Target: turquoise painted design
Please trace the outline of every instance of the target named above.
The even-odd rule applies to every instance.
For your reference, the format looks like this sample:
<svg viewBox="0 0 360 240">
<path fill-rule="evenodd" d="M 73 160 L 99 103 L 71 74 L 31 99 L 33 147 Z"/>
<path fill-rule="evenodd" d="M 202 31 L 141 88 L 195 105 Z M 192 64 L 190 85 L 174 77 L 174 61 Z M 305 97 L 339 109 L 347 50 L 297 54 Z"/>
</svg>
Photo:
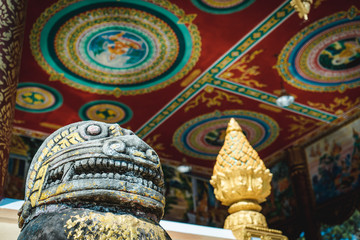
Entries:
<svg viewBox="0 0 360 240">
<path fill-rule="evenodd" d="M 319 64 L 324 68 L 331 70 L 343 70 L 350 69 L 354 67 L 358 67 L 360 64 L 360 37 L 353 37 L 351 38 L 341 39 L 332 43 L 325 48 L 320 54 L 319 59 Z"/>
<path fill-rule="evenodd" d="M 147 56 L 149 55 L 149 48 L 147 42 L 140 36 L 132 32 L 123 30 L 110 30 L 104 31 L 104 29 L 100 29 L 99 33 L 97 34 L 87 41 L 85 40 L 87 43 L 87 50 L 86 52 L 88 57 L 104 67 L 112 68 L 127 69 L 131 69 L 145 61 Z"/>
<path fill-rule="evenodd" d="M 219 80 L 212 80 L 210 83 L 215 87 L 219 87 L 222 89 L 256 100 L 266 103 L 275 107 L 277 107 L 276 102 L 277 96 L 255 89 L 245 87 L 247 86 L 242 86 L 235 83 Z M 280 109 L 285 109 L 289 111 L 293 112 L 312 118 L 325 122 L 331 122 L 338 118 L 337 116 L 332 114 L 308 107 L 309 106 L 303 105 L 296 102 L 287 107 L 283 107 Z"/>
<path fill-rule="evenodd" d="M 218 112 L 202 115 L 185 123 L 179 128 L 176 131 L 173 137 L 173 144 L 179 151 L 188 155 L 189 156 L 206 160 L 215 160 L 224 142 L 227 125 L 231 118 L 235 118 L 238 122 L 251 145 L 259 151 L 267 147 L 276 139 L 279 134 L 279 127 L 275 120 L 266 115 L 250 111 L 238 110 L 229 110 L 231 111 Z"/>
<path fill-rule="evenodd" d="M 53 111 L 60 107 L 63 102 L 63 98 L 61 94 L 56 90 L 46 85 L 41 84 L 37 83 L 25 82 L 27 83 L 20 83 L 18 84 L 15 108 L 19 110 L 34 113 L 40 113 Z"/>
<path fill-rule="evenodd" d="M 256 0 L 224 0 L 226 1 L 220 0 L 192 0 L 192 3 L 197 7 L 203 11 L 214 14 L 230 14 L 244 9 L 251 5 Z"/>
<path fill-rule="evenodd" d="M 224 89 L 231 90 L 238 89 L 237 94 L 243 94 L 247 90 L 252 91 L 252 89 L 231 83 L 227 84 L 227 82 L 217 78 L 221 70 L 225 69 L 242 56 L 264 38 L 268 34 L 290 16 L 295 11 L 288 1 L 283 4 L 281 6 L 262 22 L 250 33 L 246 36 L 226 54 L 207 70 L 208 71 L 200 76 L 180 94 L 174 98 L 174 100 L 168 104 L 139 129 L 136 132 L 137 135 L 143 138 L 149 134 L 157 126 L 158 126 L 188 101 L 208 84 L 215 85 L 217 88 L 222 83 Z M 304 105 L 293 110 L 296 112 L 302 112 L 302 111 L 310 113 L 310 117 L 318 119 L 323 114 L 319 114 L 311 115 L 314 112 Z M 254 97 L 260 101 L 274 104 L 276 103 L 266 99 Z M 268 97 L 268 99 L 274 98 L 274 96 L 264 92 L 263 94 Z M 323 113 L 328 117 L 325 118 L 333 119 L 327 113 Z M 306 110 L 302 110 L 305 106 Z"/>
<path fill-rule="evenodd" d="M 137 135 L 143 138 L 147 136 L 153 130 L 162 123 L 175 112 L 183 106 L 195 95 L 209 84 L 215 87 L 222 89 L 266 103 L 277 107 L 275 102 L 277 97 L 271 94 L 234 83 L 223 80 L 217 76 L 221 74 L 220 70 L 225 69 L 242 56 L 259 42 L 268 34 L 290 16 L 294 11 L 289 2 L 285 2 L 256 28 L 246 36 L 224 56 L 215 63 L 207 72 L 203 74 L 190 85 L 161 110 L 139 129 L 136 132 Z M 330 114 L 295 102 L 295 103 L 284 109 L 296 113 L 315 119 L 325 122 L 331 122 L 337 119 L 336 115 Z"/>
<path fill-rule="evenodd" d="M 294 86 L 304 90 L 320 92 L 331 92 L 336 91 L 343 92 L 347 89 L 355 88 L 360 86 L 360 16 L 354 16 L 350 19 L 352 8 L 347 12 L 340 12 L 319 20 L 309 25 L 294 36 L 285 46 L 280 53 L 276 67 L 280 75 L 285 81 Z"/>
<path fill-rule="evenodd" d="M 74 0 L 60 0 L 50 8 L 43 12 L 34 25 L 30 38 L 32 52 L 37 62 L 50 76 L 54 80 L 59 80 L 73 87 L 94 93 L 103 94 L 112 94 L 116 96 L 142 94 L 162 88 L 185 76 L 193 67 L 199 58 L 201 50 L 201 44 L 193 44 L 194 40 L 201 41 L 200 35 L 196 27 L 191 22 L 181 21 L 187 17 L 183 10 L 167 1 L 152 1 L 148 2 L 127 0 L 120 1 L 112 0 L 103 1 L 99 0 L 80 1 Z"/>
<path fill-rule="evenodd" d="M 81 107 L 79 111 L 79 115 L 82 120 L 93 120 L 100 121 L 108 123 L 113 123 L 124 124 L 132 118 L 133 114 L 132 110 L 126 105 L 117 101 L 101 100 L 96 100 L 98 101 L 93 101 L 86 104 Z"/>
</svg>

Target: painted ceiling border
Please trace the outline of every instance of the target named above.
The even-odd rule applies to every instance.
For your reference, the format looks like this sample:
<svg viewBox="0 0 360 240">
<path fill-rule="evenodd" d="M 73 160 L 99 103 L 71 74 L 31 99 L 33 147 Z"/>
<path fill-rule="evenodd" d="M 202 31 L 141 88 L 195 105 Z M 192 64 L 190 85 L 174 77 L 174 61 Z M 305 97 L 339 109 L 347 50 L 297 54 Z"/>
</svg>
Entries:
<svg viewBox="0 0 360 240">
<path fill-rule="evenodd" d="M 282 4 L 270 14 L 259 24 L 212 65 L 206 70 L 192 83 L 171 100 L 168 104 L 159 111 L 138 129 L 136 133 L 139 137 L 144 138 L 159 126 L 163 122 L 173 114 L 196 94 L 209 84 L 213 86 L 220 87 L 237 94 L 267 103 L 271 105 L 275 105 L 275 96 L 271 94 L 257 90 L 238 84 L 226 81 L 217 77 L 225 68 L 238 59 L 246 53 L 295 12 L 293 8 L 290 4 L 290 0 L 288 0 Z M 336 116 L 322 111 L 316 110 L 307 106 L 296 103 L 285 108 L 296 113 L 310 117 L 321 121 L 330 122 L 338 118 Z M 258 94 L 259 98 L 253 96 Z"/>
</svg>

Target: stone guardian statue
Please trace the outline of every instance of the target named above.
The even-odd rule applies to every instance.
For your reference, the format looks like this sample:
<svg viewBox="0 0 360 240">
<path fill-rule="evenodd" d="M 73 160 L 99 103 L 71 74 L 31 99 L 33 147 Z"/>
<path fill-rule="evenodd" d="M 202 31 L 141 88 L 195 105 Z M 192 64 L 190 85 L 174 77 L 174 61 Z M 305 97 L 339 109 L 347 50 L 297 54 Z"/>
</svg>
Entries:
<svg viewBox="0 0 360 240">
<path fill-rule="evenodd" d="M 94 121 L 85 121 L 68 125 L 56 131 L 45 140 L 34 157 L 30 166 L 26 182 L 25 201 L 19 212 L 19 226 L 21 230 L 18 240 L 37 239 L 84 239 L 88 240 L 97 239 L 135 239 L 163 240 L 170 239 L 166 231 L 158 224 L 164 213 L 165 200 L 164 195 L 164 180 L 159 158 L 153 149 L 132 132 L 117 125 Z"/>
</svg>

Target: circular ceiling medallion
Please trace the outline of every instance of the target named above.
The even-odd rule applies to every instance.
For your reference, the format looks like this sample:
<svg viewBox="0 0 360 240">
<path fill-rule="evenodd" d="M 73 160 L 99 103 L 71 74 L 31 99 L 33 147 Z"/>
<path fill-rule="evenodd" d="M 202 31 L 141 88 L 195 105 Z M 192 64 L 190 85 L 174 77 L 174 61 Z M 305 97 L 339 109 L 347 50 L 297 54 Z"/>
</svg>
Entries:
<svg viewBox="0 0 360 240">
<path fill-rule="evenodd" d="M 16 109 L 29 112 L 38 113 L 53 111 L 62 105 L 63 99 L 60 93 L 54 89 L 48 86 L 42 84 L 34 83 L 19 83 L 17 88 L 16 105 Z"/>
<path fill-rule="evenodd" d="M 173 145 L 181 152 L 193 157 L 209 160 L 215 160 L 215 159 L 224 143 L 227 125 L 231 118 L 235 118 L 238 122 L 251 145 L 259 151 L 270 145 L 276 138 L 278 136 L 279 128 L 275 120 L 266 115 L 250 111 L 236 110 L 230 110 L 232 111 L 217 112 L 200 116 L 185 123 L 179 128 L 176 131 L 173 137 Z"/>
<path fill-rule="evenodd" d="M 339 91 L 343 91 L 347 88 L 354 88 L 360 86 L 360 16 L 349 19 L 349 15 L 345 12 L 338 13 L 313 23 L 296 34 L 286 45 L 279 56 L 277 66 L 278 71 L 285 81 L 298 88 L 306 90 L 324 92 Z"/>
<path fill-rule="evenodd" d="M 193 43 L 201 41 L 197 28 L 183 10 L 167 1 L 152 1 L 148 2 L 127 0 L 118 1 L 114 0 L 103 1 L 99 0 L 84 1 L 70 0 L 60 0 L 42 14 L 36 22 L 31 33 L 31 46 L 33 54 L 38 63 L 54 78 L 74 87 L 87 91 L 101 94 L 132 95 L 145 93 L 164 87 L 181 78 L 191 70 L 200 57 L 201 45 Z"/>
<path fill-rule="evenodd" d="M 234 12 L 239 11 L 247 7 L 255 1 L 256 0 L 192 0 L 193 4 L 203 11 L 215 14 L 229 14 Z"/>
<path fill-rule="evenodd" d="M 116 101 L 100 100 L 96 101 L 93 101 L 86 104 L 81 107 L 79 111 L 79 115 L 82 120 L 91 120 L 100 121 L 108 123 L 114 123 L 123 124 L 129 121 L 132 116 L 132 112 L 130 108 L 124 104 Z"/>
</svg>

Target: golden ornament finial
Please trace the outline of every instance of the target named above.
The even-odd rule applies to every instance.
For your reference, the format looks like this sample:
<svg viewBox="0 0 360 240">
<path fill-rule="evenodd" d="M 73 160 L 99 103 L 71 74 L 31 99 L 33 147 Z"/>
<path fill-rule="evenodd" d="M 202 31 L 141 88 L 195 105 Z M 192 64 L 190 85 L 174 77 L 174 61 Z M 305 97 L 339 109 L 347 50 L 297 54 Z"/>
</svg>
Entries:
<svg viewBox="0 0 360 240">
<path fill-rule="evenodd" d="M 238 167 L 242 167 L 246 168 L 251 166 L 257 169 L 261 169 L 265 170 L 266 168 L 262 161 L 259 157 L 258 154 L 252 147 L 246 138 L 240 126 L 233 117 L 231 118 L 226 131 L 226 135 L 224 144 L 220 151 L 219 155 L 217 156 L 217 160 L 214 169 L 214 175 L 222 169 L 226 168 L 230 169 Z"/>
<path fill-rule="evenodd" d="M 313 1 L 314 0 L 291 0 L 290 4 L 291 4 L 298 13 L 298 14 L 300 18 L 304 18 L 304 20 L 308 20 L 308 15 L 310 11 L 311 5 Z"/>
<path fill-rule="evenodd" d="M 244 237 L 252 234 L 261 232 L 261 236 L 266 236 L 270 237 L 275 236 L 282 240 L 287 238 L 281 235 L 281 231 L 268 229 L 265 217 L 260 213 L 261 207 L 259 203 L 264 202 L 270 193 L 271 189 L 270 183 L 272 178 L 272 175 L 258 155 L 255 149 L 249 143 L 240 126 L 232 117 L 227 128 L 224 144 L 218 155 L 212 176 L 210 182 L 213 185 L 216 198 L 221 201 L 223 205 L 230 206 L 228 210 L 230 214 L 225 221 L 224 228 L 231 229 L 237 239 L 251 239 Z"/>
</svg>

